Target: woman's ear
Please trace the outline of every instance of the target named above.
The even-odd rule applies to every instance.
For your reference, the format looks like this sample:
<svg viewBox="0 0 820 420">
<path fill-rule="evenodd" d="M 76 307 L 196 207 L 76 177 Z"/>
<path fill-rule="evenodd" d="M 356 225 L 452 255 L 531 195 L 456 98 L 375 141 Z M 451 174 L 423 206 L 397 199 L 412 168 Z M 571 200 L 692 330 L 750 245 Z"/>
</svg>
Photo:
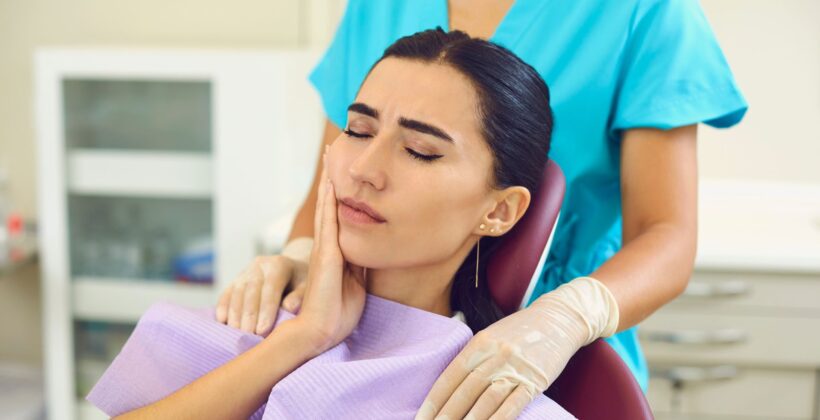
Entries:
<svg viewBox="0 0 820 420">
<path fill-rule="evenodd" d="M 494 195 L 496 204 L 492 210 L 483 218 L 482 223 L 488 226 L 480 233 L 495 236 L 500 236 L 510 231 L 525 213 L 530 204 L 531 198 L 529 190 L 521 186 L 514 186 L 495 192 Z"/>
</svg>

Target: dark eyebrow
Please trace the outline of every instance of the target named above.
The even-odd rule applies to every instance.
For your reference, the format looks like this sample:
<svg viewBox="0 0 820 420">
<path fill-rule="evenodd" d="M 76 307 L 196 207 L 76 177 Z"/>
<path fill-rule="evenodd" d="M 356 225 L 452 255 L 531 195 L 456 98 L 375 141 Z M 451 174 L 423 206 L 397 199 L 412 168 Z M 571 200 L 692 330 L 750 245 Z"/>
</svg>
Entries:
<svg viewBox="0 0 820 420">
<path fill-rule="evenodd" d="M 451 136 L 441 129 L 432 125 L 416 120 L 400 117 L 399 122 L 400 126 L 416 131 L 434 136 L 451 143 L 455 143 Z M 357 102 L 352 104 L 348 107 L 348 111 L 358 113 L 369 116 L 378 120 L 379 116 L 378 111 L 363 103 Z"/>
<path fill-rule="evenodd" d="M 354 112 L 366 115 L 376 119 L 378 119 L 379 115 L 378 111 L 367 105 L 363 103 L 356 102 L 349 105 L 348 110 Z"/>
<path fill-rule="evenodd" d="M 449 142 L 454 143 L 453 139 L 444 131 L 436 127 L 420 121 L 408 119 L 401 117 L 399 120 L 399 125 L 409 129 L 417 131 L 423 133 L 429 134 Z"/>
</svg>

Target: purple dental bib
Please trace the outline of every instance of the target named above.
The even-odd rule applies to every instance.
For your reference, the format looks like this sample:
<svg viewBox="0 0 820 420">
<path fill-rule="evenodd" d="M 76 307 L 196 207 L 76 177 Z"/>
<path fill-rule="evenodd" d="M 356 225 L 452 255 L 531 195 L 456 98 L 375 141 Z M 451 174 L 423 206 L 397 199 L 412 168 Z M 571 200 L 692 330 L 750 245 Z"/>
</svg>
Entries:
<svg viewBox="0 0 820 420">
<path fill-rule="evenodd" d="M 270 391 L 267 402 L 251 416 L 255 419 L 412 419 L 437 378 L 473 336 L 470 328 L 462 322 L 368 294 L 364 311 L 358 326 L 343 342 L 303 364 L 277 383 Z M 156 303 L 143 315 L 124 347 L 86 398 L 109 416 L 115 416 L 160 400 L 261 342 L 264 338 L 216 322 L 213 308 L 194 310 L 167 303 Z M 540 393 L 520 414 L 519 419 L 561 419 L 574 418 L 556 403 Z M 295 316 L 280 308 L 276 325 Z"/>
</svg>

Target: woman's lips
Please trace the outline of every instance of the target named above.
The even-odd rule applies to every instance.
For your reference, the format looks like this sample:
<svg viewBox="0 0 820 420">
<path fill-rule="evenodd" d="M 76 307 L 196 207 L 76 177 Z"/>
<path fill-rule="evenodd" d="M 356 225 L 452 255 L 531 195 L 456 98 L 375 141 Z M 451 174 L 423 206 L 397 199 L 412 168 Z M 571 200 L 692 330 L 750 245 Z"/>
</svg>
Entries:
<svg viewBox="0 0 820 420">
<path fill-rule="evenodd" d="M 347 221 L 359 224 L 378 224 L 385 223 L 384 221 L 375 219 L 367 213 L 359 210 L 348 205 L 342 200 L 339 207 L 341 217 Z"/>
<path fill-rule="evenodd" d="M 375 220 L 379 222 L 386 222 L 385 218 L 380 215 L 377 211 L 370 207 L 367 203 L 356 200 L 350 197 L 345 197 L 340 199 L 341 202 L 355 210 L 366 213 Z"/>
</svg>

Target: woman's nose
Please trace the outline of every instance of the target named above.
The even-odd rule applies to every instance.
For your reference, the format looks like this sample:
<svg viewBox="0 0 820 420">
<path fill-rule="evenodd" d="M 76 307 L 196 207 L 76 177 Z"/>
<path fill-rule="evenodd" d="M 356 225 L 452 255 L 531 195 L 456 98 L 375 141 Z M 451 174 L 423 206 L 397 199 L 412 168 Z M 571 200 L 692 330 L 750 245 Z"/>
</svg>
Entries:
<svg viewBox="0 0 820 420">
<path fill-rule="evenodd" d="M 382 138 L 374 137 L 353 161 L 349 167 L 349 174 L 356 183 L 364 183 L 371 184 L 376 190 L 380 190 L 384 189 L 386 182 L 386 165 L 390 163 L 389 152 L 389 142 Z"/>
</svg>

